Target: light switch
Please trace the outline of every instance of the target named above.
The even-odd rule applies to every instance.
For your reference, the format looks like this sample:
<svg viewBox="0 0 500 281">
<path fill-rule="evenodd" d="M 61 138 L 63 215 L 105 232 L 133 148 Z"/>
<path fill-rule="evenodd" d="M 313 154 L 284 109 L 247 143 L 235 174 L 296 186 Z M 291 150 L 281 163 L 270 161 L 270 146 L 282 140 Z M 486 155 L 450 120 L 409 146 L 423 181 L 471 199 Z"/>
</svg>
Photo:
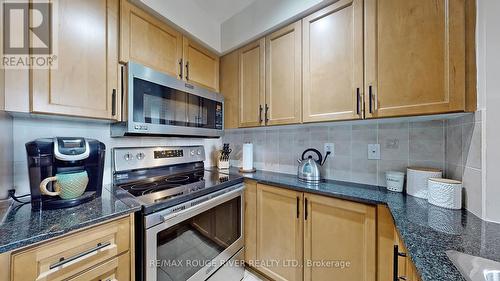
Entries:
<svg viewBox="0 0 500 281">
<path fill-rule="evenodd" d="M 368 159 L 371 160 L 379 160 L 381 159 L 380 152 L 380 144 L 368 144 Z"/>
</svg>

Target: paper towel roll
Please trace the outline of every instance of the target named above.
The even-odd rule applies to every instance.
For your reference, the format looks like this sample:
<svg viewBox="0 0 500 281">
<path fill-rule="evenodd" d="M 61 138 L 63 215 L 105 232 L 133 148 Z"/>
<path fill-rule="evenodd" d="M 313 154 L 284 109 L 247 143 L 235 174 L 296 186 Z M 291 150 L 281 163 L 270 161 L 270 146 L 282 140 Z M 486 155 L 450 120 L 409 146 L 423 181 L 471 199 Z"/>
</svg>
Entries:
<svg viewBox="0 0 500 281">
<path fill-rule="evenodd" d="M 244 144 L 243 145 L 243 154 L 242 169 L 246 171 L 249 171 L 253 169 L 253 144 L 251 143 L 246 143 Z"/>
</svg>

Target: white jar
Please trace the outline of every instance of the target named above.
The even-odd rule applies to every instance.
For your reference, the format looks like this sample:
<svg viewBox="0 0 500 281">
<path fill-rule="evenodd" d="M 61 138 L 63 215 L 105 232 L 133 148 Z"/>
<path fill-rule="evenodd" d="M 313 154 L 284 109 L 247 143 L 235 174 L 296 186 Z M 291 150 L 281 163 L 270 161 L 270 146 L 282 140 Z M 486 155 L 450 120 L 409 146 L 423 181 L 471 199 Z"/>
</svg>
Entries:
<svg viewBox="0 0 500 281">
<path fill-rule="evenodd" d="M 428 181 L 428 203 L 441 207 L 451 209 L 462 209 L 462 182 L 454 180 L 438 178 L 430 178 Z"/>
<path fill-rule="evenodd" d="M 442 171 L 438 169 L 426 168 L 421 168 L 409 167 L 407 170 L 407 194 L 413 196 L 424 199 L 428 199 L 428 178 L 442 178 Z"/>
<path fill-rule="evenodd" d="M 403 190 L 405 175 L 405 173 L 394 171 L 390 171 L 386 172 L 386 180 L 387 190 L 397 192 L 402 192 Z"/>
</svg>

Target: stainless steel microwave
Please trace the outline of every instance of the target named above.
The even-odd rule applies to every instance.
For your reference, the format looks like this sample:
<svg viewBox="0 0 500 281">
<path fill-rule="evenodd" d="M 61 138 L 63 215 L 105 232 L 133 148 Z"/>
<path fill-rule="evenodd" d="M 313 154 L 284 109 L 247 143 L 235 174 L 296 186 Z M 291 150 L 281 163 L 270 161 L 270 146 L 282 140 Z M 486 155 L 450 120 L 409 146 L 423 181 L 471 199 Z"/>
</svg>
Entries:
<svg viewBox="0 0 500 281">
<path fill-rule="evenodd" d="M 125 66 L 124 77 L 124 91 L 122 109 L 124 121 L 116 123 L 111 126 L 111 136 L 116 137 L 134 135 L 161 135 L 207 137 L 218 137 L 223 134 L 224 100 L 222 95 L 191 84 L 134 62 L 130 62 Z"/>
</svg>

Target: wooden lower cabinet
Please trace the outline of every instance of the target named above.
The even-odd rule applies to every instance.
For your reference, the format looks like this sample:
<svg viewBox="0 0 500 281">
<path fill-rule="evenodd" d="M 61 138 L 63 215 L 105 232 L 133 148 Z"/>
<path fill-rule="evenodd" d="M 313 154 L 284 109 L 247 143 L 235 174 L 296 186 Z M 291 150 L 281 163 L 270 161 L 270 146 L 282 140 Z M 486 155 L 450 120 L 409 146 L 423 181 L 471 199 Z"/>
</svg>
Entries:
<svg viewBox="0 0 500 281">
<path fill-rule="evenodd" d="M 398 253 L 397 265 L 397 274 L 398 280 L 417 281 L 421 281 L 417 271 L 413 263 L 407 253 L 407 250 L 395 227 L 394 222 L 389 210 L 386 206 L 377 206 L 377 243 L 378 247 L 377 252 L 377 258 L 378 262 L 377 267 L 377 280 L 395 280 L 396 276 L 394 276 L 394 268 L 396 265 L 394 261 L 394 255 L 396 254 L 395 247 L 396 245 Z"/>
<path fill-rule="evenodd" d="M 134 280 L 134 274 L 133 219 L 132 215 L 115 220 L 49 241 L 36 246 L 14 252 L 10 256 L 10 280 L 35 280 L 39 281 L 48 280 Z"/>
<path fill-rule="evenodd" d="M 247 264 L 253 264 L 256 259 L 257 227 L 256 229 L 257 221 L 257 184 L 255 181 L 251 181 L 245 180 L 244 205 L 244 234 L 245 252 L 244 259 Z"/>
<path fill-rule="evenodd" d="M 281 188 L 258 184 L 257 191 L 257 249 L 256 256 L 258 261 L 263 262 L 257 269 L 274 280 L 285 281 L 296 281 L 303 280 L 303 272 L 302 267 L 303 259 L 302 255 L 303 241 L 303 233 L 302 202 L 303 194 L 301 193 Z"/>
<path fill-rule="evenodd" d="M 304 281 L 329 280 L 343 280 L 376 281 L 376 208 L 372 206 L 323 196 L 313 195 L 305 193 L 304 197 L 306 209 L 305 214 L 304 237 Z"/>
</svg>

